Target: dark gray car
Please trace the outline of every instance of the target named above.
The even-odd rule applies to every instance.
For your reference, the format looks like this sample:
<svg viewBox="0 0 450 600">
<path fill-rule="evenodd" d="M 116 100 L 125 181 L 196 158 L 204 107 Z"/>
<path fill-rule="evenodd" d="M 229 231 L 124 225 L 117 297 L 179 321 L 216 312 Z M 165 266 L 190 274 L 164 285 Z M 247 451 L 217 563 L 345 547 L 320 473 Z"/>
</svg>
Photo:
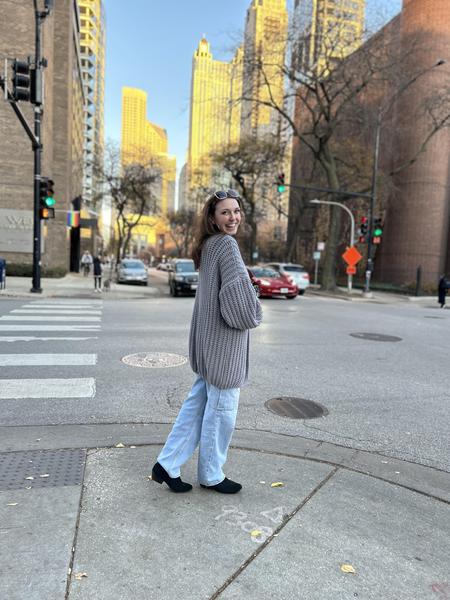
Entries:
<svg viewBox="0 0 450 600">
<path fill-rule="evenodd" d="M 182 293 L 195 295 L 198 284 L 198 272 L 195 268 L 194 263 L 192 259 L 183 259 L 179 258 L 171 261 L 172 270 L 168 273 L 168 281 L 171 295 L 175 297 Z"/>
</svg>

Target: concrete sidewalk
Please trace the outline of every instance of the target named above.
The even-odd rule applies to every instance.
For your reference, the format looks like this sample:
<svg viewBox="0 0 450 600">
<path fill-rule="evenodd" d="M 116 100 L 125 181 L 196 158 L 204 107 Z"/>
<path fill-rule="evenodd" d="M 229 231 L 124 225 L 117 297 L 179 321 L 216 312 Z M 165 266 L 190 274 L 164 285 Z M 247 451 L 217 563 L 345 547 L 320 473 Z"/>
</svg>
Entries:
<svg viewBox="0 0 450 600">
<path fill-rule="evenodd" d="M 353 598 L 380 600 L 450 599 L 450 475 L 442 471 L 370 453 L 298 437 L 243 430 L 236 430 L 225 472 L 244 485 L 242 492 L 230 497 L 197 487 L 195 459 L 183 468 L 183 478 L 195 484 L 192 492 L 178 496 L 149 479 L 151 467 L 169 430 L 169 425 L 103 425 L 0 428 L 0 460 L 10 462 L 0 481 L 0 597 L 4 600 L 88 600 L 257 599 L 346 600 Z"/>
<path fill-rule="evenodd" d="M 59 297 L 92 298 L 98 299 L 103 296 L 112 299 L 117 299 L 121 298 L 125 299 L 142 298 L 153 296 L 159 292 L 153 285 L 150 271 L 149 280 L 149 284 L 147 287 L 139 285 L 125 285 L 112 282 L 109 290 L 103 289 L 102 294 L 94 292 L 94 280 L 92 275 L 85 277 L 81 274 L 74 273 L 70 273 L 61 278 L 42 278 L 41 283 L 42 293 L 31 293 L 32 280 L 28 277 L 6 277 L 6 289 L 0 290 L 0 297 L 27 297 L 36 299 L 41 298 Z"/>
</svg>

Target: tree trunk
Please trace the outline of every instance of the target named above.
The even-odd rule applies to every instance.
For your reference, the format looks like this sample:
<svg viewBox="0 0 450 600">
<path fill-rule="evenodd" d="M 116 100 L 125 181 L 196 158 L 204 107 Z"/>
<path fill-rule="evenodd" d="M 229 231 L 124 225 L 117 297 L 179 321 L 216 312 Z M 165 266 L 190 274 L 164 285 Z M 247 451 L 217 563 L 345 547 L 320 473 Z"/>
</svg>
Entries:
<svg viewBox="0 0 450 600">
<path fill-rule="evenodd" d="M 341 227 L 342 208 L 338 206 L 331 206 L 328 236 L 322 274 L 322 289 L 327 290 L 332 290 L 336 289 L 336 278 L 337 252 Z M 326 172 L 328 182 L 328 186 L 332 189 L 339 190 L 339 183 L 336 166 L 335 159 L 331 149 L 326 145 L 324 149 L 325 160 L 322 164 Z M 334 196 L 331 200 L 336 201 L 338 197 Z"/>
</svg>

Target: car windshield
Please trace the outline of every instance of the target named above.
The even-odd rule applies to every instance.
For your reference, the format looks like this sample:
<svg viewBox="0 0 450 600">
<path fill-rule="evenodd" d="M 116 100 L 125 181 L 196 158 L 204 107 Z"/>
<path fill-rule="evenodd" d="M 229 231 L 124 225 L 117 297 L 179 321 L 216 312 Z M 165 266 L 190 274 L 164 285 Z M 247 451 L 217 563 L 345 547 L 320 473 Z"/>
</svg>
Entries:
<svg viewBox="0 0 450 600">
<path fill-rule="evenodd" d="M 130 269 L 137 269 L 141 270 L 145 269 L 145 267 L 143 263 L 139 261 L 128 261 L 122 263 L 123 268 Z"/>
<path fill-rule="evenodd" d="M 262 277 L 275 278 L 279 276 L 279 272 L 278 274 L 274 269 L 265 267 L 252 267 L 250 270 L 255 277 Z"/>
<path fill-rule="evenodd" d="M 303 267 L 299 266 L 294 266 L 288 265 L 283 267 L 284 271 L 289 272 L 295 272 L 299 273 L 301 272 L 305 272 L 305 270 Z"/>
<path fill-rule="evenodd" d="M 192 261 L 188 262 L 177 263 L 176 266 L 176 271 L 179 272 L 193 272 L 195 271 L 194 262 Z"/>
</svg>

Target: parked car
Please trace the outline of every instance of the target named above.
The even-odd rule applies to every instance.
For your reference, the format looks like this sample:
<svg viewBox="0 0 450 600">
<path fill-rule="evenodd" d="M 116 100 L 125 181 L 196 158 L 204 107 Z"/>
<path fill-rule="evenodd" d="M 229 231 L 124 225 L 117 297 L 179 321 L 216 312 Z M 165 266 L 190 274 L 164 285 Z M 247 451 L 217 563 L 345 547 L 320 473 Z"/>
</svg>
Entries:
<svg viewBox="0 0 450 600">
<path fill-rule="evenodd" d="M 185 259 L 179 258 L 171 260 L 171 269 L 168 275 L 168 281 L 171 295 L 175 297 L 182 293 L 195 295 L 198 284 L 198 272 L 195 268 L 193 259 Z"/>
<path fill-rule="evenodd" d="M 283 296 L 289 299 L 295 298 L 299 292 L 298 287 L 288 278 L 272 268 L 265 266 L 249 266 L 247 268 L 249 275 L 258 297 L 278 297 Z"/>
<path fill-rule="evenodd" d="M 277 262 L 272 262 L 274 263 L 269 263 L 265 266 L 272 268 L 277 271 L 281 274 L 285 276 L 290 277 L 297 286 L 299 290 L 299 294 L 303 295 L 310 284 L 309 274 L 303 266 L 298 264 Z"/>
<path fill-rule="evenodd" d="M 171 269 L 171 264 L 168 262 L 160 262 L 156 267 L 157 270 L 166 271 L 170 271 Z"/>
<path fill-rule="evenodd" d="M 118 267 L 117 278 L 117 283 L 129 283 L 133 282 L 140 283 L 147 286 L 148 284 L 148 273 L 145 265 L 140 259 L 123 259 Z"/>
</svg>

